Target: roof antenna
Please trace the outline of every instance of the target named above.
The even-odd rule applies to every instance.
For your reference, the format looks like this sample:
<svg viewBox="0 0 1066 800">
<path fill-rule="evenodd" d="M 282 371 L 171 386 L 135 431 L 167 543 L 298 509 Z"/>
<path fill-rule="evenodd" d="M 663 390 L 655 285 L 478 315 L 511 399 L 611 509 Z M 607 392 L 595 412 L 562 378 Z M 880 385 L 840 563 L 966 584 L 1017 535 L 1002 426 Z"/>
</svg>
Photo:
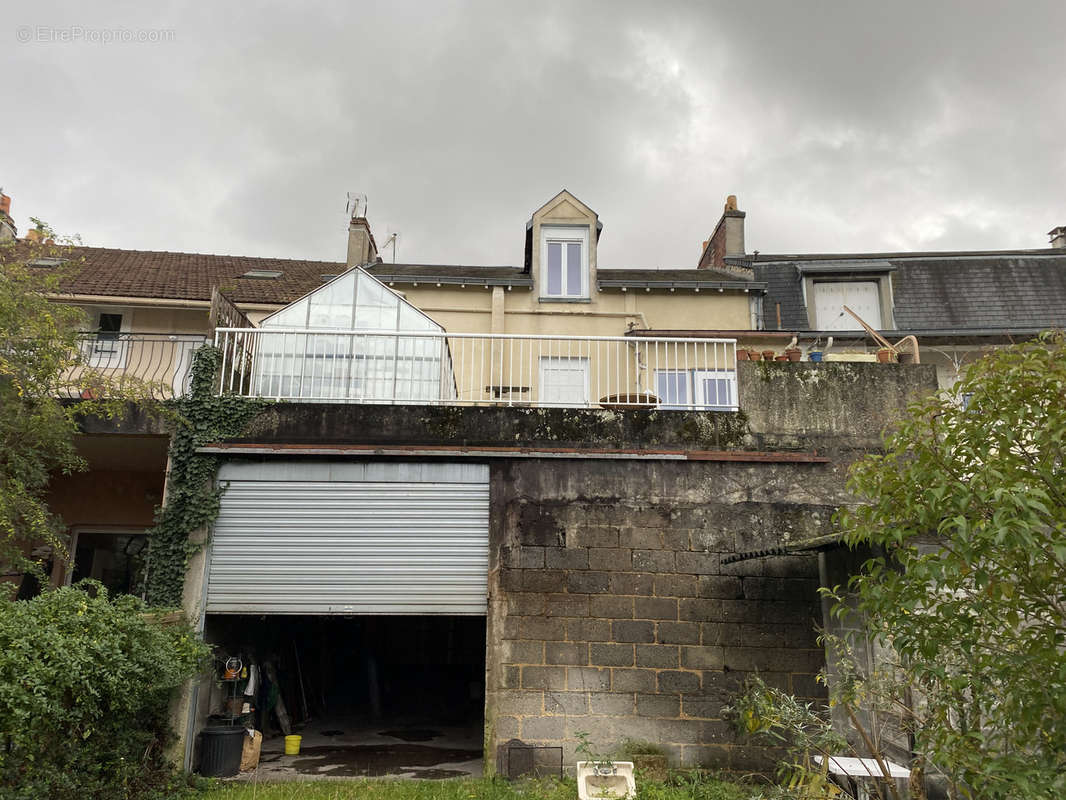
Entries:
<svg viewBox="0 0 1066 800">
<path fill-rule="evenodd" d="M 396 264 L 396 255 L 399 232 L 395 230 L 395 232 L 390 233 L 380 249 L 382 251 L 391 245 L 393 250 L 393 259 L 392 263 Z"/>
<path fill-rule="evenodd" d="M 364 193 L 348 192 L 347 195 L 346 214 L 348 215 L 348 221 L 355 218 L 362 217 L 366 218 L 368 203 L 367 197 Z"/>
</svg>

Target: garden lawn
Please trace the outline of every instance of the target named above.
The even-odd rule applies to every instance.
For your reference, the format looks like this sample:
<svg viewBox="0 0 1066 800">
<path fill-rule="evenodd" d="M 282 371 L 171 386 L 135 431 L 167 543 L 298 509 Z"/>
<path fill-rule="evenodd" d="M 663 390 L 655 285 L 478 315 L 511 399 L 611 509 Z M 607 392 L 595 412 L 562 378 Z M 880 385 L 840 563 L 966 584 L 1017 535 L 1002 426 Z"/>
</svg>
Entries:
<svg viewBox="0 0 1066 800">
<path fill-rule="evenodd" d="M 511 783 L 500 779 L 451 779 L 439 781 L 423 780 L 370 780 L 261 783 L 257 785 L 246 783 L 219 783 L 205 793 L 202 800 L 577 800 L 576 783 L 570 779 L 559 781 L 546 780 Z M 753 788 L 701 776 L 697 773 L 679 773 L 667 783 L 638 782 L 637 800 L 747 800 L 755 793 Z"/>
</svg>

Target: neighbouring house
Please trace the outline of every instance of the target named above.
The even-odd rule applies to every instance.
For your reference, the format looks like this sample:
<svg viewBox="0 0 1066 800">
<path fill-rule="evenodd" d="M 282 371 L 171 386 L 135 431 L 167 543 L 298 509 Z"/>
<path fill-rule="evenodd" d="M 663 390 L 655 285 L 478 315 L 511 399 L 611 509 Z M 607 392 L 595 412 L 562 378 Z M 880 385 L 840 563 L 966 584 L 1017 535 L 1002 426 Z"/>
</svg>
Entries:
<svg viewBox="0 0 1066 800">
<path fill-rule="evenodd" d="M 963 368 L 989 349 L 1032 337 L 1045 329 L 1066 327 L 1066 226 L 1051 230 L 1050 248 L 1025 250 L 781 255 L 757 253 L 726 259 L 728 263 L 750 267 L 766 289 L 758 327 L 764 332 L 759 338 L 741 331 L 721 331 L 716 335 L 740 337 L 745 342 L 779 344 L 795 337 L 805 351 L 822 351 L 828 360 L 873 359 L 878 345 L 855 318 L 844 310 L 845 305 L 893 345 L 908 336 L 915 337 L 921 362 L 935 364 L 941 388 L 953 386 Z M 680 330 L 663 330 L 661 335 L 684 335 Z M 900 350 L 909 353 L 914 348 L 906 343 Z"/>
<path fill-rule="evenodd" d="M 203 341 L 217 341 L 224 355 L 217 391 L 272 401 L 242 433 L 200 448 L 220 459 L 221 510 L 185 573 L 184 609 L 222 656 L 263 667 L 315 752 L 315 769 L 350 769 L 354 752 L 368 766 L 405 736 L 425 739 L 411 750 L 423 767 L 478 765 L 508 773 L 574 763 L 577 731 L 588 731 L 603 750 L 628 737 L 661 743 L 675 764 L 766 770 L 774 753 L 738 742 L 721 710 L 752 672 L 805 699 L 821 697 L 817 555 L 804 549 L 731 564 L 728 557 L 807 541 L 832 532 L 832 512 L 848 499 L 843 483 L 848 463 L 879 444 L 879 434 L 915 395 L 936 389 L 932 368 L 922 365 L 736 363 L 736 336 L 707 334 L 708 329 L 756 334 L 764 285 L 742 264 L 744 216 L 731 198 L 695 269 L 615 270 L 599 267 L 595 248 L 602 229 L 594 213 L 565 191 L 535 212 L 527 225 L 523 265 L 510 268 L 382 264 L 364 216 L 353 215 L 345 264 L 85 248 L 60 300 L 90 311 L 89 355 L 99 366 L 159 379 L 161 397 L 187 390 L 189 356 Z M 87 420 L 79 445 L 92 468 L 86 475 L 56 478 L 52 503 L 72 528 L 73 569 L 56 566 L 55 581 L 96 575 L 120 591 L 135 591 L 152 558 L 143 534 L 166 491 L 168 431 L 148 415 L 122 421 Z M 248 724 L 271 722 L 266 698 L 238 695 L 214 673 L 187 692 L 176 719 L 188 768 L 197 766 L 198 733 L 221 714 Z M 680 325 L 693 336 L 654 334 Z"/>
</svg>

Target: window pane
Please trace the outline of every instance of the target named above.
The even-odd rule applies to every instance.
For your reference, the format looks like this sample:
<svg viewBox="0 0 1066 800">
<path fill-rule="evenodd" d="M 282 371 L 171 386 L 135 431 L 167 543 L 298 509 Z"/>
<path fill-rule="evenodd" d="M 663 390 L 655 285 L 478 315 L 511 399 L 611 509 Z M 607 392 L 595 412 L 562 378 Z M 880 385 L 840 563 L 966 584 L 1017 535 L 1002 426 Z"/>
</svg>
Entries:
<svg viewBox="0 0 1066 800">
<path fill-rule="evenodd" d="M 547 275 L 548 281 L 547 294 L 554 296 L 562 294 L 562 244 L 558 242 L 549 242 L 547 247 L 548 255 L 548 271 Z"/>
<path fill-rule="evenodd" d="M 666 406 L 687 404 L 687 377 L 684 372 L 676 371 L 661 371 L 656 374 L 657 382 L 657 393 L 660 400 L 660 404 Z"/>
<path fill-rule="evenodd" d="M 582 268 L 581 247 L 581 243 L 567 243 L 567 286 L 566 293 L 570 296 L 582 296 Z"/>
<path fill-rule="evenodd" d="M 703 396 L 703 404 L 710 407 L 726 407 L 732 405 L 730 394 L 730 383 L 728 379 L 720 378 L 708 378 L 701 381 Z"/>
</svg>

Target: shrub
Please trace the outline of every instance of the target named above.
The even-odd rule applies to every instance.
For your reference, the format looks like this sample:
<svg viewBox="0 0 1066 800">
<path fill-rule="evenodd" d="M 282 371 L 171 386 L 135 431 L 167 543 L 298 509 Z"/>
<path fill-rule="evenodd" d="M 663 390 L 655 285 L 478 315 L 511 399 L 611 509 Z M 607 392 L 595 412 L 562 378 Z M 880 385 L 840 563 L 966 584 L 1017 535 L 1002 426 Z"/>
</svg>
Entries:
<svg viewBox="0 0 1066 800">
<path fill-rule="evenodd" d="M 88 581 L 20 602 L 0 597 L 0 798 L 79 798 L 144 798 L 163 795 L 181 781 L 162 753 L 168 736 L 167 719 L 169 702 L 177 686 L 196 673 L 208 651 L 185 622 L 162 624 L 153 618 L 138 599 L 128 596 L 110 597 L 101 585 Z"/>
</svg>

